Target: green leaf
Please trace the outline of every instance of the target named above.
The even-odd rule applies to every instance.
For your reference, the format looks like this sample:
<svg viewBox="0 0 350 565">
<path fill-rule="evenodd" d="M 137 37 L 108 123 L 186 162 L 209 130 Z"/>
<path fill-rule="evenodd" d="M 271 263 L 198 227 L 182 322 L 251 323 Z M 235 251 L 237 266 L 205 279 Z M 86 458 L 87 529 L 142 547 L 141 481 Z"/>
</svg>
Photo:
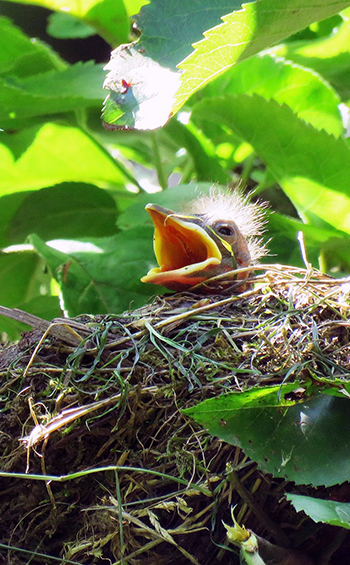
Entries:
<svg viewBox="0 0 350 565">
<path fill-rule="evenodd" d="M 187 126 L 174 118 L 168 122 L 164 129 L 165 133 L 170 136 L 174 143 L 178 144 L 179 148 L 185 148 L 193 161 L 196 172 L 196 178 L 200 181 L 210 181 L 225 184 L 231 182 L 232 178 L 228 171 L 226 171 L 217 158 L 214 147 L 210 144 L 209 140 L 199 133 L 191 121 Z"/>
<path fill-rule="evenodd" d="M 350 245 L 350 236 L 331 227 L 327 229 L 318 228 L 313 225 L 303 223 L 299 220 L 276 213 L 271 213 L 268 218 L 268 232 L 271 239 L 268 245 L 271 257 L 277 256 L 280 263 L 296 266 L 305 267 L 301 254 L 299 241 L 297 239 L 299 231 L 303 233 L 308 263 L 309 262 L 316 268 L 320 267 L 319 263 L 320 253 L 322 253 L 323 264 L 322 267 L 328 272 L 332 269 L 336 269 L 336 273 L 342 270 L 350 271 L 350 257 L 349 253 Z"/>
<path fill-rule="evenodd" d="M 7 247 L 13 243 L 8 237 L 8 233 L 9 227 L 13 217 L 17 210 L 28 195 L 29 191 L 24 192 L 19 192 L 4 196 L 0 198 L 0 249 Z"/>
<path fill-rule="evenodd" d="M 149 215 L 144 209 L 147 203 L 153 203 L 161 205 L 173 211 L 181 211 L 181 208 L 192 200 L 202 195 L 207 195 L 213 183 L 202 183 L 180 185 L 164 191 L 151 194 L 143 194 L 138 196 L 136 203 L 128 207 L 124 212 L 119 215 L 117 224 L 120 229 L 127 229 L 142 225 L 153 227 L 153 223 Z"/>
<path fill-rule="evenodd" d="M 45 320 L 49 321 L 56 317 L 60 317 L 62 313 L 60 309 L 59 300 L 58 296 L 38 296 L 26 302 L 17 304 L 16 307 L 27 312 L 37 316 Z M 0 333 L 4 333 L 7 335 L 7 339 L 14 341 L 20 339 L 22 332 L 32 329 L 31 327 L 6 317 L 0 315 Z"/>
<path fill-rule="evenodd" d="M 114 51 L 106 68 L 109 72 L 103 87 L 109 91 L 103 110 L 103 120 L 113 129 L 153 129 L 165 123 L 168 119 L 173 101 L 174 94 L 179 86 L 179 78 L 176 67 L 179 62 L 191 52 L 193 42 L 200 40 L 204 31 L 209 27 L 219 24 L 221 15 L 231 11 L 233 7 L 241 8 L 240 0 L 220 0 L 214 4 L 209 0 L 203 0 L 199 3 L 187 4 L 185 8 L 182 0 L 174 0 L 170 3 L 159 0 L 155 0 L 142 8 L 136 20 L 138 28 L 142 30 L 142 36 L 135 46 L 122 46 Z M 126 90 L 125 84 L 131 85 Z"/>
<path fill-rule="evenodd" d="M 349 6 L 350 2 L 339 0 L 331 3 L 327 0 L 316 0 L 310 1 L 305 5 L 301 5 L 299 0 L 265 0 L 258 2 L 254 2 L 244 5 L 240 11 L 229 14 L 222 17 L 222 24 L 204 33 L 205 38 L 194 46 L 195 50 L 178 66 L 183 72 L 181 79 L 181 86 L 176 95 L 172 113 L 177 112 L 187 99 L 197 90 L 227 70 L 230 66 L 251 56 L 293 34 L 312 23 L 326 18 Z"/>
<path fill-rule="evenodd" d="M 72 15 L 91 26 L 108 42 L 114 45 L 128 41 L 130 25 L 123 0 L 105 0 L 102 2 L 98 0 L 84 0 L 82 3 L 75 0 L 21 0 L 21 3 L 36 5 L 56 11 L 61 11 Z M 13 2 L 18 0 L 5 0 Z"/>
<path fill-rule="evenodd" d="M 62 39 L 81 38 L 85 38 L 95 34 L 97 30 L 86 24 L 74 17 L 64 12 L 59 12 L 57 13 L 53 13 L 49 15 L 48 20 L 47 33 L 53 37 Z"/>
<path fill-rule="evenodd" d="M 153 129 L 165 123 L 168 119 L 174 93 L 179 85 L 179 74 L 170 69 L 163 67 L 144 54 L 142 46 L 138 49 L 132 45 L 123 45 L 112 52 L 110 61 L 104 68 L 109 71 L 102 87 L 109 91 L 104 103 L 103 112 L 103 117 L 108 129 L 131 129 L 135 127 L 142 130 Z"/>
<path fill-rule="evenodd" d="M 0 253 L 0 270 L 1 274 L 0 297 L 0 305 L 12 308 L 17 307 L 27 309 L 27 305 L 34 299 L 38 298 L 43 290 L 49 292 L 50 277 L 44 273 L 44 264 L 38 255 L 31 251 Z M 9 339 L 17 339 L 24 326 L 8 319 L 0 315 L 0 332 L 7 332 Z M 58 306 L 58 300 L 56 297 L 56 303 Z"/>
<path fill-rule="evenodd" d="M 82 183 L 63 183 L 63 184 L 30 193 L 20 205 L 11 219 L 6 234 L 11 244 L 22 243 L 34 230 L 37 235 L 46 241 L 53 239 L 67 239 L 109 236 L 116 232 L 116 208 L 114 199 L 105 191 L 94 186 Z"/>
<path fill-rule="evenodd" d="M 314 40 L 308 41 L 295 41 L 281 45 L 271 49 L 271 52 L 277 56 L 282 56 L 298 64 L 314 69 L 328 80 L 341 96 L 343 100 L 348 100 L 350 96 L 350 87 L 348 78 L 350 67 L 350 55 L 348 47 L 350 43 L 350 10 L 345 10 L 342 15 L 343 21 L 340 25 L 333 29 L 329 36 Z"/>
<path fill-rule="evenodd" d="M 65 309 L 70 317 L 83 313 L 105 313 L 110 312 L 119 313 L 131 307 L 135 308 L 144 304 L 151 295 L 161 291 L 154 286 L 141 283 L 139 279 L 154 265 L 152 242 L 153 228 L 144 226 L 137 229 L 127 230 L 109 238 L 90 239 L 88 243 L 68 240 L 57 241 L 49 246 L 36 236 L 32 235 L 29 239 L 37 251 L 46 262 L 52 271 L 54 276 L 60 285 Z"/>
<path fill-rule="evenodd" d="M 91 61 L 87 63 L 79 63 L 62 70 L 54 70 L 23 78 L 8 77 L 0 79 L 0 123 L 3 129 L 16 129 L 17 121 L 38 116 L 43 116 L 76 110 L 91 106 L 100 107 L 104 96 L 102 88 L 103 72 L 101 65 L 96 65 Z"/>
<path fill-rule="evenodd" d="M 20 76 L 28 76 L 40 72 L 44 72 L 58 68 L 64 68 L 66 65 L 60 60 L 58 56 L 51 51 L 49 47 L 37 40 L 33 40 L 27 36 L 8 19 L 4 17 L 0 17 L 0 75 L 5 73 Z"/>
<path fill-rule="evenodd" d="M 148 56 L 165 67 L 176 69 L 179 62 L 189 55 L 193 49 L 192 44 L 201 40 L 206 30 L 221 23 L 221 17 L 235 9 L 240 10 L 243 1 L 237 0 L 218 0 L 214 3 L 210 0 L 202 0 L 194 2 L 188 2 L 185 6 L 182 0 L 174 0 L 167 2 L 160 0 L 152 0 L 148 5 L 143 7 L 136 19 L 137 26 L 142 32 L 138 45 L 147 52 Z"/>
<path fill-rule="evenodd" d="M 299 118 L 286 106 L 281 106 L 272 100 L 268 101 L 255 95 L 251 97 L 243 95 L 231 96 L 201 101 L 194 109 L 193 116 L 195 120 L 199 118 L 224 125 L 241 138 L 250 143 L 261 159 L 266 163 L 280 185 L 292 201 L 302 219 L 320 227 L 332 227 L 350 234 L 350 187 L 349 183 L 350 169 L 350 150 L 344 139 L 337 139 L 323 131 L 316 130 Z"/>
<path fill-rule="evenodd" d="M 255 388 L 243 393 L 232 393 L 207 400 L 192 408 L 184 410 L 185 414 L 192 417 L 212 434 L 231 444 L 240 446 L 249 457 L 254 460 L 263 471 L 299 484 L 324 485 L 328 486 L 350 480 L 350 473 L 348 463 L 350 455 L 350 440 L 344 432 L 350 425 L 350 412 L 348 408 L 348 399 L 319 394 L 295 405 L 287 401 L 285 396 L 298 386 L 292 384 L 277 387 Z M 283 401 L 278 400 L 280 393 Z"/>
<path fill-rule="evenodd" d="M 0 304 L 9 307 L 13 307 L 30 299 L 39 294 L 39 288 L 42 283 L 39 271 L 42 270 L 42 262 L 34 252 L 30 251 L 20 251 L 22 252 L 0 253 L 0 268 L 1 274 L 0 297 Z"/>
<path fill-rule="evenodd" d="M 286 497 L 293 505 L 298 512 L 303 511 L 316 522 L 320 522 L 349 529 L 350 529 L 350 503 L 345 503 L 337 501 L 317 499 L 312 497 L 305 496 L 294 494 L 287 494 Z"/>
<path fill-rule="evenodd" d="M 208 85 L 202 92 L 201 96 L 215 97 L 219 95 L 230 94 L 257 94 L 267 99 L 274 99 L 280 104 L 287 104 L 298 116 L 318 129 L 323 129 L 329 133 L 338 136 L 342 134 L 344 130 L 340 112 L 338 106 L 340 102 L 339 96 L 322 77 L 311 70 L 292 63 L 287 60 L 266 53 L 262 55 L 257 55 L 234 66 L 223 75 Z"/>
<path fill-rule="evenodd" d="M 245 4 L 242 10 L 240 3 L 230 4 L 223 0 L 216 2 L 215 6 L 208 0 L 184 6 L 180 0 L 165 3 L 160 0 L 156 0 L 143 7 L 136 23 L 142 32 L 141 39 L 135 44 L 128 47 L 122 46 L 113 52 L 110 63 L 105 67 L 109 71 L 103 87 L 109 91 L 104 108 L 103 118 L 111 129 L 153 129 L 164 124 L 172 114 L 176 113 L 193 93 L 223 73 L 231 66 L 255 54 L 314 22 L 336 13 L 350 4 L 344 0 L 338 0 L 330 5 L 328 0 L 315 0 L 301 8 L 299 0 L 266 0 Z"/>
<path fill-rule="evenodd" d="M 78 128 L 49 122 L 40 127 L 29 128 L 20 132 L 8 134 L 0 131 L 0 195 L 9 194 L 13 192 L 40 188 L 64 182 L 84 182 L 96 184 L 119 185 L 124 185 L 124 178 L 118 168 L 116 162 L 86 134 Z"/>
</svg>

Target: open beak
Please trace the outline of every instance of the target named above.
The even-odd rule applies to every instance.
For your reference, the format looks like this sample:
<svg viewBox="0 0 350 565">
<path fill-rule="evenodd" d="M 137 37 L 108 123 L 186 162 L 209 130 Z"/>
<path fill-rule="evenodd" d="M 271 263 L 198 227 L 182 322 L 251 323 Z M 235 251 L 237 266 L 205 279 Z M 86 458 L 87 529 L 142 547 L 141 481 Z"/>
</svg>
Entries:
<svg viewBox="0 0 350 565">
<path fill-rule="evenodd" d="M 147 204 L 146 209 L 151 217 L 155 227 L 154 238 L 154 251 L 159 266 L 150 270 L 147 275 L 141 278 L 142 282 L 162 285 L 172 290 L 182 290 L 193 286 L 209 278 L 213 268 L 221 263 L 222 255 L 217 245 L 210 235 L 199 225 L 199 221 L 195 216 L 176 214 L 167 209 L 155 204 Z"/>
</svg>

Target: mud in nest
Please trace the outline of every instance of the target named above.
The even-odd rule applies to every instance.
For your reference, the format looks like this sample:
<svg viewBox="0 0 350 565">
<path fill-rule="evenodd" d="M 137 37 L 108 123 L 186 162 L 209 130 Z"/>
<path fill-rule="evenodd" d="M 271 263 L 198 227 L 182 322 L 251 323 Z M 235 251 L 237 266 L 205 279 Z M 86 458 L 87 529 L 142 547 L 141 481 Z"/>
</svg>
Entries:
<svg viewBox="0 0 350 565">
<path fill-rule="evenodd" d="M 6 348 L 0 353 L 1 391 L 0 442 L 1 519 L 0 562 L 18 565 L 26 563 L 105 564 L 239 564 L 238 550 L 228 543 L 222 521 L 231 524 L 230 510 L 234 505 L 236 519 L 261 536 L 281 546 L 298 546 L 315 560 L 329 547 L 328 563 L 346 562 L 350 547 L 342 529 L 315 523 L 289 505 L 284 495 L 295 485 L 263 473 L 239 448 L 212 436 L 181 412 L 205 399 L 260 385 L 265 386 L 300 380 L 310 365 L 316 375 L 325 375 L 319 354 L 340 369 L 344 381 L 350 377 L 349 324 L 345 321 L 349 311 L 349 285 L 317 273 L 284 267 L 272 268 L 256 278 L 255 287 L 239 295 L 201 297 L 187 293 L 156 297 L 149 306 L 117 316 L 81 316 L 75 319 L 57 320 L 44 331 L 36 329 L 26 333 L 18 344 Z M 348 501 L 349 489 L 342 489 L 342 501 Z M 310 493 L 307 486 L 297 492 Z"/>
</svg>

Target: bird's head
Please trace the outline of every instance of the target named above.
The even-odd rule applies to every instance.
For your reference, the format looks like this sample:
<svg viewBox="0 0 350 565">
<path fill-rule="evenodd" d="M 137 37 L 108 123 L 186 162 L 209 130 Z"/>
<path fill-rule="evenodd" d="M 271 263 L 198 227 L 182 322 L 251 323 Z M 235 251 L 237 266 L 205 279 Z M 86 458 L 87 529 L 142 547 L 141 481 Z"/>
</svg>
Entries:
<svg viewBox="0 0 350 565">
<path fill-rule="evenodd" d="M 266 252 L 256 237 L 261 231 L 263 223 L 262 212 L 263 206 L 249 203 L 239 192 L 228 195 L 216 192 L 195 202 L 190 213 L 177 213 L 155 204 L 148 204 L 146 208 L 154 224 L 154 250 L 159 266 L 151 270 L 141 281 L 162 285 L 172 290 L 187 290 L 216 276 L 249 266 Z M 248 276 L 246 272 L 237 273 L 237 280 L 244 280 Z M 201 284 L 201 290 L 205 291 L 205 284 Z M 229 281 L 234 282 L 232 275 Z"/>
</svg>

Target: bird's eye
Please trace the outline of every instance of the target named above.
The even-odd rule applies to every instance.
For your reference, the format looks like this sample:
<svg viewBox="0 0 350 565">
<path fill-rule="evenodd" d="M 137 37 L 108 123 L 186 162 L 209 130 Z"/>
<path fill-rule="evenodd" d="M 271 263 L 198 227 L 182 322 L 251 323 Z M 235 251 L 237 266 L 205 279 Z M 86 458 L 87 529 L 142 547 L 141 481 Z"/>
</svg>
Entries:
<svg viewBox="0 0 350 565">
<path fill-rule="evenodd" d="M 235 232 L 234 228 L 230 226 L 226 225 L 223 225 L 219 227 L 217 231 L 220 235 L 225 236 L 233 236 Z"/>
</svg>

